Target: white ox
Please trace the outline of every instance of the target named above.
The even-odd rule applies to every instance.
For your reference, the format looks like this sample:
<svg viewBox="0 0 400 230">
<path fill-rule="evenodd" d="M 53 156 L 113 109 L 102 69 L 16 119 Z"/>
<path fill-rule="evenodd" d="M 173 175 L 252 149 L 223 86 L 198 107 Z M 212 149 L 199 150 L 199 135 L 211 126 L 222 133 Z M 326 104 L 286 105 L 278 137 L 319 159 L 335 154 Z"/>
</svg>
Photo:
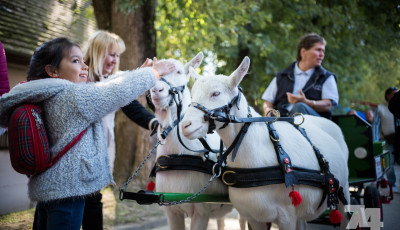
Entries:
<svg viewBox="0 0 400 230">
<path fill-rule="evenodd" d="M 253 230 L 265 229 L 265 222 L 275 222 L 281 230 L 290 229 L 306 229 L 306 222 L 317 218 L 327 207 L 326 199 L 320 209 L 318 207 L 323 195 L 322 189 L 305 185 L 295 185 L 295 190 L 299 192 L 303 201 L 298 207 L 294 207 L 288 195 L 292 188 L 279 184 L 247 188 L 241 188 L 229 187 L 229 198 L 242 217 L 248 220 Z M 314 116 L 304 116 L 305 120 L 302 125 L 311 141 L 320 151 L 329 162 L 330 170 L 339 181 L 344 190 L 345 198 L 350 201 L 347 164 L 348 156 L 348 149 L 340 128 L 330 120 Z M 246 56 L 240 66 L 229 76 L 220 75 L 214 76 L 198 76 L 192 88 L 192 101 L 200 104 L 210 110 L 226 105 L 239 93 L 238 86 L 249 69 L 250 59 Z M 233 163 L 229 155 L 227 162 L 228 166 L 234 168 L 253 168 L 273 166 L 277 166 L 278 162 L 274 147 L 268 134 L 268 129 L 265 123 L 260 122 L 251 124 L 239 148 L 236 158 Z M 282 147 L 290 157 L 294 166 L 317 170 L 320 168 L 312 147 L 300 132 L 287 122 L 279 121 L 273 124 L 279 136 Z M 209 122 L 204 119 L 204 112 L 192 106 L 187 110 L 181 125 L 184 136 L 190 139 L 194 139 L 203 136 L 207 133 Z M 244 123 L 230 123 L 227 127 L 220 129 L 223 123 L 215 121 L 217 131 L 226 147 L 230 146 Z M 248 104 L 243 94 L 237 108 L 234 105 L 229 113 L 239 118 L 247 118 Z M 348 219 L 344 211 L 344 206 L 341 202 L 338 208 L 343 217 L 340 229 L 345 229 Z M 261 117 L 252 108 L 251 113 L 253 117 Z M 298 125 L 301 121 L 301 117 L 297 116 L 295 121 Z M 191 70 L 191 74 L 197 74 Z"/>
<path fill-rule="evenodd" d="M 224 216 L 234 208 L 231 204 L 186 203 L 181 205 L 164 206 L 170 228 L 174 230 L 185 230 L 185 225 L 184 220 L 185 214 L 191 218 L 190 230 L 203 230 L 207 229 L 209 218 L 217 218 L 218 230 L 224 230 Z M 211 175 L 200 172 L 188 170 L 173 170 L 169 171 L 159 171 L 156 175 L 156 192 L 182 193 L 196 193 L 209 181 Z M 172 125 L 177 118 L 177 108 L 176 104 L 172 99 L 169 93 L 170 85 L 163 81 L 159 80 L 154 87 L 150 90 L 152 101 L 155 107 L 155 114 L 160 124 L 164 129 Z M 175 64 L 176 70 L 172 73 L 163 77 L 174 87 L 185 85 L 185 89 L 182 93 L 182 115 L 191 102 L 190 93 L 187 84 L 190 78 L 189 71 L 189 67 L 196 68 L 201 64 L 203 57 L 203 53 L 199 53 L 191 61 L 184 65 L 179 61 L 172 59 L 167 60 Z M 203 154 L 189 151 L 180 144 L 177 137 L 177 125 L 167 136 L 163 145 L 159 145 L 157 149 L 157 157 L 169 154 L 181 154 L 203 156 Z M 228 188 L 219 180 L 214 180 L 204 193 L 207 194 L 228 195 Z M 204 149 L 199 140 L 189 140 L 181 136 L 185 146 L 193 150 L 200 150 Z M 218 135 L 207 135 L 207 141 L 212 149 L 218 149 L 220 139 Z M 210 152 L 210 159 L 216 161 L 216 155 Z M 163 131 L 159 126 L 158 131 L 158 138 L 162 140 L 159 133 Z"/>
</svg>

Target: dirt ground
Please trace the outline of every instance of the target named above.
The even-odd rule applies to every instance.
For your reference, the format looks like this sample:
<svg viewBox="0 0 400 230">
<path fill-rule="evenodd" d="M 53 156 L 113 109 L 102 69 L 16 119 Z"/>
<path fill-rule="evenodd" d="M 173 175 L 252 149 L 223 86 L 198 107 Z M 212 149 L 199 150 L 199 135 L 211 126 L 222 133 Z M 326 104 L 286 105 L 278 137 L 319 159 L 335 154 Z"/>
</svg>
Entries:
<svg viewBox="0 0 400 230">
<path fill-rule="evenodd" d="M 102 191 L 103 196 L 102 200 L 103 204 L 103 212 L 104 230 L 111 230 L 113 226 L 123 225 L 130 223 L 140 223 L 145 222 L 148 218 L 156 216 L 164 216 L 163 212 L 160 206 L 156 204 L 150 205 L 140 205 L 133 201 L 125 200 L 121 202 L 118 198 L 118 193 L 117 189 L 107 188 Z M 25 230 L 32 229 L 35 209 L 29 209 L 29 210 L 7 214 L 0 216 L 0 229 L 5 230 Z"/>
</svg>

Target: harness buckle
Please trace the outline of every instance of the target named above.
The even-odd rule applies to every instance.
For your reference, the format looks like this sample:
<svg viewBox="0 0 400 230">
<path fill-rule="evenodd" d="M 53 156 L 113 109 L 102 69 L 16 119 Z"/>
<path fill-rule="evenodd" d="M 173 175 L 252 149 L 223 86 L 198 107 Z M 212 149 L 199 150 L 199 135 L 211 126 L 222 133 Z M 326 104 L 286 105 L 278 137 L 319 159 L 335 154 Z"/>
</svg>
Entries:
<svg viewBox="0 0 400 230">
<path fill-rule="evenodd" d="M 159 158 L 162 157 L 170 158 L 170 156 L 166 155 L 160 155 L 156 160 L 156 166 L 162 169 L 168 168 L 168 166 L 161 166 L 158 161 L 159 161 Z"/>
<path fill-rule="evenodd" d="M 228 173 L 233 174 L 237 173 L 236 172 L 228 170 L 229 171 L 225 171 L 222 176 L 222 181 L 225 185 L 230 186 L 234 185 L 235 184 L 237 183 L 235 182 L 230 183 L 225 180 L 225 175 L 230 174 Z"/>
<path fill-rule="evenodd" d="M 120 201 L 124 200 L 124 190 L 122 189 L 120 189 L 119 197 Z"/>
<path fill-rule="evenodd" d="M 270 139 L 274 142 L 278 142 L 281 140 L 279 138 L 275 139 L 272 135 L 270 135 Z"/>
</svg>

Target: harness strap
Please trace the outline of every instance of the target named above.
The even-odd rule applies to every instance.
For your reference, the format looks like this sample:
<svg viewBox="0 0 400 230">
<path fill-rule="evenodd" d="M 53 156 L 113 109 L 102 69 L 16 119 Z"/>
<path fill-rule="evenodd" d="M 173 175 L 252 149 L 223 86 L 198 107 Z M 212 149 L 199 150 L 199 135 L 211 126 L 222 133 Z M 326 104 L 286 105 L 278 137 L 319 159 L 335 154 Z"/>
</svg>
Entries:
<svg viewBox="0 0 400 230">
<path fill-rule="evenodd" d="M 261 186 L 265 185 L 278 184 L 284 183 L 285 179 L 282 173 L 280 166 L 269 166 L 271 167 L 253 168 L 229 168 L 228 166 L 222 176 L 222 181 L 228 185 L 239 188 L 245 188 Z M 324 180 L 324 176 L 319 174 L 321 173 L 317 170 L 306 169 L 298 167 L 294 167 L 293 175 L 294 173 L 298 179 L 299 183 L 320 188 L 324 188 L 321 182 Z"/>
<path fill-rule="evenodd" d="M 251 123 L 245 123 L 240 130 L 238 134 L 235 138 L 231 145 L 219 158 L 219 163 L 225 162 L 227 158 L 227 157 L 233 149 L 232 158 L 232 162 L 233 162 L 237 154 L 237 152 L 244 137 L 247 132 L 248 128 L 250 127 Z"/>
<path fill-rule="evenodd" d="M 198 138 L 198 139 L 202 144 L 204 148 L 210 152 L 212 152 L 217 153 L 218 151 L 219 150 L 212 149 L 208 144 L 206 140 L 206 137 L 202 137 L 204 138 Z"/>
<path fill-rule="evenodd" d="M 322 155 L 317 147 L 313 145 L 311 141 L 308 137 L 304 128 L 302 128 L 297 125 L 293 125 L 305 138 L 310 144 L 312 147 L 316 156 L 320 167 L 322 172 L 325 173 L 329 171 L 329 166 L 327 162 Z"/>
<path fill-rule="evenodd" d="M 215 120 L 220 122 L 231 123 L 237 123 L 258 122 L 265 122 L 284 121 L 292 123 L 294 122 L 294 117 L 278 117 L 280 118 L 272 117 L 256 117 L 238 118 L 233 115 L 226 113 L 225 110 L 221 110 L 220 108 L 210 110 L 196 102 L 192 102 L 190 105 L 204 112 L 205 113 L 204 117 L 205 121 L 209 121 L 210 125 L 209 132 L 215 130 L 215 125 L 210 123 Z M 219 128 L 222 129 L 223 127 Z"/>
<path fill-rule="evenodd" d="M 180 119 L 176 119 L 172 124 L 173 125 L 168 126 L 165 130 L 164 128 L 160 135 L 163 139 L 166 139 L 167 135 L 168 137 L 169 132 L 171 132 L 174 127 L 176 127 L 180 120 L 181 119 L 182 119 L 184 115 L 183 113 L 180 117 Z"/>
<path fill-rule="evenodd" d="M 233 115 L 220 112 L 216 112 L 214 113 L 213 114 L 213 119 L 220 122 L 237 123 L 256 122 L 269 122 L 280 121 L 284 121 L 292 123 L 294 122 L 294 117 L 278 117 L 280 118 L 272 117 L 256 117 L 238 118 Z"/>
<path fill-rule="evenodd" d="M 272 123 L 271 122 L 267 122 L 268 130 L 269 130 L 270 138 L 274 146 L 278 161 L 282 171 L 285 179 L 285 183 L 286 187 L 293 186 L 291 185 L 299 184 L 299 182 L 296 176 L 297 175 L 293 173 L 293 168 L 291 160 L 289 156 L 284 150 L 280 143 L 278 134 L 277 133 Z"/>
<path fill-rule="evenodd" d="M 212 175 L 212 169 L 216 162 L 208 159 L 204 160 L 201 156 L 185 155 L 172 154 L 166 155 L 161 156 L 157 159 L 157 163 L 154 167 L 150 176 L 155 176 L 156 173 L 160 171 L 181 170 L 188 170 L 200 172 Z"/>
<path fill-rule="evenodd" d="M 131 192 L 123 191 L 120 192 L 120 196 L 119 198 L 121 201 L 125 199 L 131 200 L 135 200 L 138 204 L 143 205 L 148 205 L 156 203 L 160 203 L 162 196 L 160 195 L 158 195 L 148 191 L 140 190 L 139 192 L 135 193 Z"/>
</svg>

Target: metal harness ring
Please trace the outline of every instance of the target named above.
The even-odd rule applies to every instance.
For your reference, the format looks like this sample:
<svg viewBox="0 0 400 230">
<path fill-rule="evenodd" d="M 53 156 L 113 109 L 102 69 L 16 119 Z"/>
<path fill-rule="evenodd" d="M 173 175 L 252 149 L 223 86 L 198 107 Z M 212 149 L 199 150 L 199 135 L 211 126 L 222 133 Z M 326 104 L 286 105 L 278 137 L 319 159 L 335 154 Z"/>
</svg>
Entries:
<svg viewBox="0 0 400 230">
<path fill-rule="evenodd" d="M 230 186 L 234 185 L 235 184 L 237 183 L 235 182 L 229 183 L 225 181 L 225 178 L 224 178 L 226 174 L 231 173 L 237 173 L 233 171 L 225 171 L 222 176 L 222 181 L 225 185 Z"/>
<path fill-rule="evenodd" d="M 269 123 L 274 123 L 275 122 L 279 119 L 280 115 L 280 112 L 278 110 L 272 109 L 268 111 L 266 115 L 269 115 L 267 114 L 272 113 L 273 116 L 274 114 L 276 118 L 274 119 L 276 120 L 274 120 Z"/>
<path fill-rule="evenodd" d="M 298 115 L 300 115 L 302 117 L 302 121 L 298 124 L 297 125 L 294 121 L 293 123 L 294 125 L 299 126 L 304 123 L 305 119 L 303 114 L 301 113 L 296 112 L 296 114 L 295 112 L 292 116 L 293 118 Z"/>
<path fill-rule="evenodd" d="M 168 166 L 161 166 L 158 162 L 159 158 L 161 157 L 165 157 L 170 158 L 170 156 L 166 155 L 160 155 L 156 160 L 156 166 L 162 169 L 168 168 Z"/>
<path fill-rule="evenodd" d="M 221 166 L 217 163 L 215 163 L 212 168 L 212 172 L 214 176 L 215 175 L 217 177 L 219 177 L 221 175 L 222 169 L 221 171 Z M 216 166 L 220 166 L 219 169 L 219 171 L 217 175 L 215 172 L 215 170 Z"/>
</svg>

